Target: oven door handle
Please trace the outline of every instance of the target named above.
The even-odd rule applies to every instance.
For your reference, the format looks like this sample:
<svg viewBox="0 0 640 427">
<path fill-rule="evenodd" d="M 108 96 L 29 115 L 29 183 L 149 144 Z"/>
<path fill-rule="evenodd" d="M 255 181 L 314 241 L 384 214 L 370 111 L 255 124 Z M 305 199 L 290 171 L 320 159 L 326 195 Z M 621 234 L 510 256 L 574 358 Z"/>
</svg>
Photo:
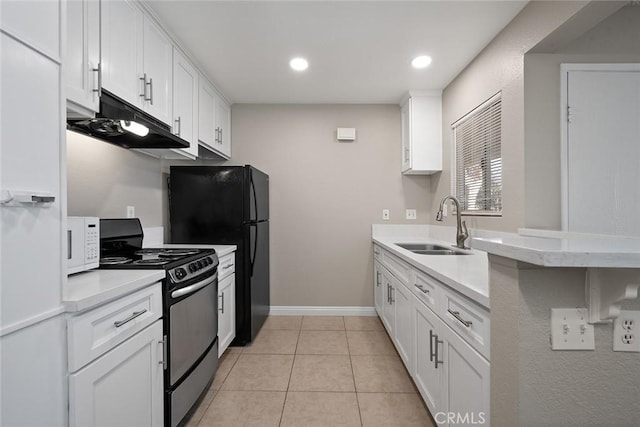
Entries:
<svg viewBox="0 0 640 427">
<path fill-rule="evenodd" d="M 198 290 L 203 288 L 216 281 L 218 276 L 217 271 L 213 276 L 195 284 L 182 288 L 172 292 L 171 295 L 172 298 L 178 298 L 182 296 L 188 295 L 197 291 Z"/>
</svg>

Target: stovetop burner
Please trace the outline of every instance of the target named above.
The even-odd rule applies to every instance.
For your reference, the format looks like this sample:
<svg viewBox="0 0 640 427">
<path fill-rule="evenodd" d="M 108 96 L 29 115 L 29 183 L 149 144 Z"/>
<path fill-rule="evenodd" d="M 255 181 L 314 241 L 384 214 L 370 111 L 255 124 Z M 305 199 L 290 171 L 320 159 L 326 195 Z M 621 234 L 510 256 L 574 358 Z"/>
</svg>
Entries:
<svg viewBox="0 0 640 427">
<path fill-rule="evenodd" d="M 101 266 L 112 265 L 119 265 L 131 263 L 132 259 L 131 258 L 123 257 L 103 257 L 105 258 L 100 258 L 99 262 Z"/>
<path fill-rule="evenodd" d="M 134 252 L 134 255 L 145 256 L 153 256 L 161 258 L 180 258 L 200 253 L 200 250 L 196 249 L 142 249 Z"/>
<path fill-rule="evenodd" d="M 133 264 L 152 265 L 163 265 L 168 263 L 172 261 L 170 259 L 154 258 L 147 258 L 145 259 L 141 259 L 133 261 Z"/>
</svg>

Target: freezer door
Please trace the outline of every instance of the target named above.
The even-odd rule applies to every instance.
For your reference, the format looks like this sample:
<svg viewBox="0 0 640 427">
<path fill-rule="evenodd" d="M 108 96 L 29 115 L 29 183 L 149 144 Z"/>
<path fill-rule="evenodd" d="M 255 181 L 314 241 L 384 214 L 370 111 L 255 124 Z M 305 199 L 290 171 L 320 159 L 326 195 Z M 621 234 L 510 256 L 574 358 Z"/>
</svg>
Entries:
<svg viewBox="0 0 640 427">
<path fill-rule="evenodd" d="M 269 312 L 270 306 L 269 253 L 269 221 L 252 224 L 249 228 L 249 250 L 250 254 L 249 267 L 249 275 L 251 298 L 251 339 L 253 340 L 264 323 Z"/>
</svg>

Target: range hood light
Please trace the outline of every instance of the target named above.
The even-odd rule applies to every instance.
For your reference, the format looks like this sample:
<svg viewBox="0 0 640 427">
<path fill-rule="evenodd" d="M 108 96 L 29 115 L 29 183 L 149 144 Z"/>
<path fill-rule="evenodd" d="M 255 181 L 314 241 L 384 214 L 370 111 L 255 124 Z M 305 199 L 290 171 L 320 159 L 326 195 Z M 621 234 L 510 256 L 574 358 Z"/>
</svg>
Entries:
<svg viewBox="0 0 640 427">
<path fill-rule="evenodd" d="M 136 122 L 125 120 L 120 120 L 120 124 L 123 129 L 136 135 L 143 137 L 147 136 L 149 132 L 149 128 L 143 125 Z"/>
</svg>

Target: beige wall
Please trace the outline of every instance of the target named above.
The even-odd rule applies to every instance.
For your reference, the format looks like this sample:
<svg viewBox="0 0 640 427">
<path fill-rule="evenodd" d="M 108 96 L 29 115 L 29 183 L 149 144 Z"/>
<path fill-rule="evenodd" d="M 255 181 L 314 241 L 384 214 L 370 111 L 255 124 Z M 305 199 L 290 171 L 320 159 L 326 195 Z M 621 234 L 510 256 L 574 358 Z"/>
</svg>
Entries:
<svg viewBox="0 0 640 427">
<path fill-rule="evenodd" d="M 164 225 L 163 192 L 164 183 L 162 173 L 161 163 L 158 159 L 129 150 L 73 132 L 67 131 L 67 192 L 68 216 L 96 216 L 106 218 L 120 218 L 126 216 L 126 206 L 133 206 L 144 227 L 155 227 Z"/>
<path fill-rule="evenodd" d="M 561 143 L 560 84 L 561 76 L 560 67 L 562 63 L 611 63 L 640 62 L 640 7 L 624 7 L 589 31 L 566 46 L 560 48 L 554 53 L 530 53 L 525 55 L 524 72 L 525 128 L 525 211 L 524 226 L 534 228 L 561 229 L 561 166 L 560 157 Z"/>
<path fill-rule="evenodd" d="M 524 54 L 585 6 L 585 2 L 530 2 L 512 21 L 443 91 L 443 172 L 435 176 L 431 183 L 431 190 L 433 194 L 431 218 L 434 218 L 440 200 L 451 192 L 451 167 L 453 148 L 453 135 L 450 125 L 496 93 L 502 90 L 502 144 L 503 166 L 503 216 L 497 218 L 465 217 L 468 227 L 508 231 L 514 231 L 523 225 L 524 215 Z M 452 226 L 455 219 L 451 216 L 444 222 Z"/>
<path fill-rule="evenodd" d="M 424 176 L 404 177 L 400 174 L 401 166 L 400 120 L 399 107 L 395 105 L 234 105 L 232 111 L 233 164 L 250 164 L 270 174 L 271 300 L 274 306 L 373 306 L 372 282 L 371 223 L 380 223 L 383 208 L 391 211 L 391 223 L 404 223 L 404 208 L 418 209 L 418 220 L 411 223 L 426 223 L 429 210 L 429 178 Z M 336 142 L 336 127 L 356 127 L 358 139 L 353 143 Z"/>
</svg>

